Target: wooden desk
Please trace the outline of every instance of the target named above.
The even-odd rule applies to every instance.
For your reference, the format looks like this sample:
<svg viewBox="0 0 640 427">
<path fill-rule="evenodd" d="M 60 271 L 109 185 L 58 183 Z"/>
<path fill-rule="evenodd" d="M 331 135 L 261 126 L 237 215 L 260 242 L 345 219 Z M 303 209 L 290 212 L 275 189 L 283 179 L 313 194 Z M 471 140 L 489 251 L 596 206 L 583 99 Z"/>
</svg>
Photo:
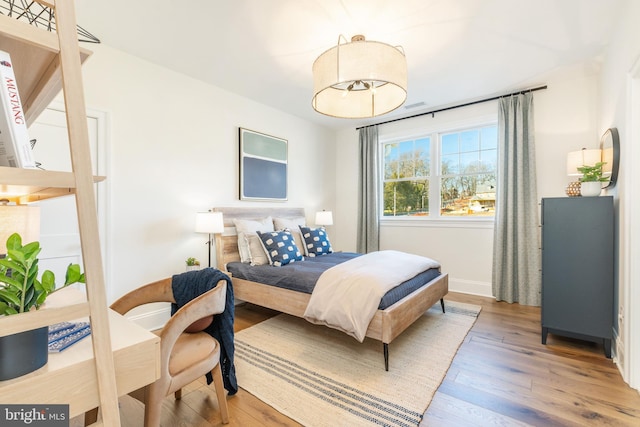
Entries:
<svg viewBox="0 0 640 427">
<path fill-rule="evenodd" d="M 100 405 L 98 393 L 97 378 L 92 358 L 93 354 L 91 337 L 88 337 L 59 353 L 49 354 L 48 363 L 37 371 L 15 379 L 0 382 L 0 402 L 4 404 L 69 404 L 72 418 Z M 118 395 L 122 396 L 157 380 L 160 374 L 160 341 L 159 337 L 109 309 L 109 319 Z M 47 305 L 55 305 L 63 299 L 67 305 L 81 293 L 73 289 L 65 289 L 52 295 L 47 301 Z"/>
</svg>

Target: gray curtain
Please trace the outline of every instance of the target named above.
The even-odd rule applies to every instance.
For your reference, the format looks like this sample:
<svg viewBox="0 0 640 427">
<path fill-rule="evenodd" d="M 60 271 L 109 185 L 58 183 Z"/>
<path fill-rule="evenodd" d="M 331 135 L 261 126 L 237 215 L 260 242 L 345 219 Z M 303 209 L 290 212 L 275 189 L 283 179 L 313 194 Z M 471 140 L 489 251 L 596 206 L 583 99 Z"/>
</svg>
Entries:
<svg viewBox="0 0 640 427">
<path fill-rule="evenodd" d="M 494 237 L 492 288 L 497 301 L 517 302 L 524 305 L 539 306 L 541 301 L 541 257 L 539 239 L 539 214 L 536 183 L 533 107 L 533 97 L 530 93 L 501 98 L 499 109 L 499 158 Z"/>
<path fill-rule="evenodd" d="M 379 160 L 378 129 L 375 125 L 359 129 L 359 174 L 358 209 L 357 252 L 366 253 L 379 250 Z"/>
</svg>

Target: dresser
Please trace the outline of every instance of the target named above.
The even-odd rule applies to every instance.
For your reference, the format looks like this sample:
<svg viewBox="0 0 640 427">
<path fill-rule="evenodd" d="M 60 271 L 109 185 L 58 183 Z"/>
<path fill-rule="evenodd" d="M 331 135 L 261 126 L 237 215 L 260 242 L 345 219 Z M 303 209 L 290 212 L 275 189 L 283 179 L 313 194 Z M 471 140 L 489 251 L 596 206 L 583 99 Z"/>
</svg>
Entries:
<svg viewBox="0 0 640 427">
<path fill-rule="evenodd" d="M 545 344 L 549 333 L 595 342 L 603 344 L 606 356 L 611 358 L 611 345 L 614 314 L 613 302 L 614 290 L 614 220 L 613 197 L 609 196 L 600 197 L 576 197 L 542 198 L 542 343 Z"/>
</svg>

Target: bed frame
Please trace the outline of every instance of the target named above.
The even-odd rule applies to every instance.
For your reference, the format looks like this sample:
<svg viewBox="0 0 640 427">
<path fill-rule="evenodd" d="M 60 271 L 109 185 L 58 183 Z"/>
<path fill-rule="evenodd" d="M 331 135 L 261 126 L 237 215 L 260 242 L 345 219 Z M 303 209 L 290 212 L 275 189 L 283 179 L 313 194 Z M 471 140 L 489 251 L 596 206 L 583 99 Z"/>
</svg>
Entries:
<svg viewBox="0 0 640 427">
<path fill-rule="evenodd" d="M 383 346 L 385 368 L 388 372 L 389 360 L 389 344 L 439 300 L 443 311 L 445 310 L 443 297 L 448 293 L 448 274 L 444 273 L 386 309 L 377 311 L 367 329 L 366 336 L 382 342 Z M 217 212 L 222 212 L 225 226 L 225 233 L 215 235 L 217 265 L 220 270 L 225 271 L 227 262 L 240 261 L 236 234 L 233 219 L 260 219 L 268 216 L 286 218 L 305 217 L 304 208 L 264 208 L 224 207 L 212 209 Z M 234 295 L 236 299 L 299 317 L 303 316 L 311 295 L 232 277 Z"/>
</svg>

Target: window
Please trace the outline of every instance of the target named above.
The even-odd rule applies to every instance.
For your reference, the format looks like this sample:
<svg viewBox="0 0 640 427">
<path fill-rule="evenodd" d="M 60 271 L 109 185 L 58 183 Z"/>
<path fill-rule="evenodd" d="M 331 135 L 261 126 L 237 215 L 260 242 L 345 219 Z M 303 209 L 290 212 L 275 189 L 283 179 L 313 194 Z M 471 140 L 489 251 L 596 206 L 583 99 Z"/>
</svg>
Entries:
<svg viewBox="0 0 640 427">
<path fill-rule="evenodd" d="M 497 163 L 497 127 L 494 123 L 470 128 L 464 128 L 442 132 L 435 132 L 411 139 L 403 138 L 383 142 L 383 218 L 395 217 L 493 217 L 495 210 L 495 202 Z"/>
<path fill-rule="evenodd" d="M 384 182 L 383 186 L 384 208 L 384 216 L 413 215 L 426 215 L 429 211 L 429 188 L 431 164 L 430 159 L 430 137 L 420 139 L 384 144 Z"/>
</svg>

